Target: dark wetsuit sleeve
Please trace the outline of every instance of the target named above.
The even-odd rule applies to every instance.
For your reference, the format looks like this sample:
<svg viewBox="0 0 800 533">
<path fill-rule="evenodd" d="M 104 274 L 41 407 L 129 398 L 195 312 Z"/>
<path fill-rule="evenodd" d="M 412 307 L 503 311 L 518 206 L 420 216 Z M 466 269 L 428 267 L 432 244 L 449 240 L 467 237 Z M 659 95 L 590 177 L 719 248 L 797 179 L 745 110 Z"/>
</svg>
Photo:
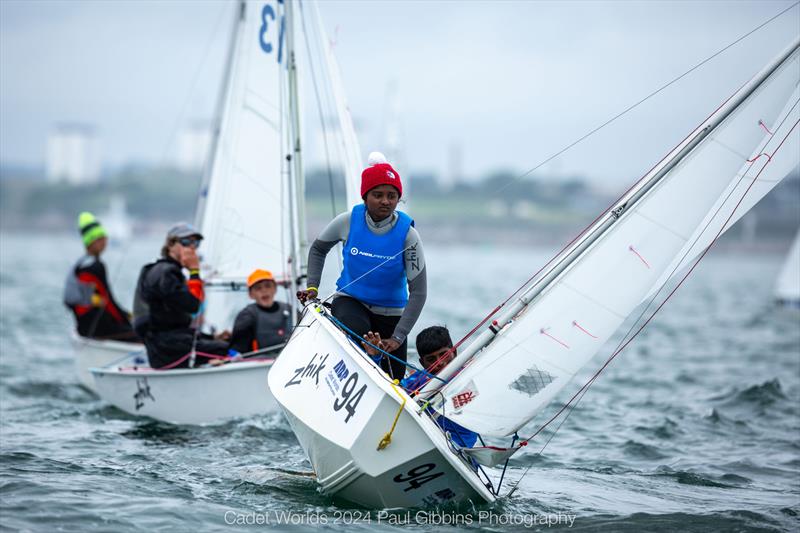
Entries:
<svg viewBox="0 0 800 533">
<path fill-rule="evenodd" d="M 339 215 L 330 222 L 313 243 L 309 249 L 307 276 L 307 286 L 318 288 L 320 283 L 326 256 L 330 251 L 338 242 L 346 240 L 349 232 L 349 225 L 350 213 L 346 212 Z"/>
<path fill-rule="evenodd" d="M 237 316 L 234 323 L 230 344 L 231 349 L 235 350 L 241 353 L 245 353 L 252 350 L 252 342 L 255 337 L 255 316 L 245 308 Z"/>
<path fill-rule="evenodd" d="M 158 284 L 158 288 L 161 298 L 169 302 L 171 306 L 177 310 L 189 313 L 195 313 L 200 309 L 201 301 L 191 294 L 185 281 L 179 270 L 175 269 L 165 273 L 160 279 Z"/>
</svg>

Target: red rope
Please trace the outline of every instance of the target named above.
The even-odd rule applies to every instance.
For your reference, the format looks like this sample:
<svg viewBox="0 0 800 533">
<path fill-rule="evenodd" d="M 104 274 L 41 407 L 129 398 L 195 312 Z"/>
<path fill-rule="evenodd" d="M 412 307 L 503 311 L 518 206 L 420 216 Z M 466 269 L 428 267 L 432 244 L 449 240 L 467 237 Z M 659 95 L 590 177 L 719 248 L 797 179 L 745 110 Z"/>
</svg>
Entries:
<svg viewBox="0 0 800 533">
<path fill-rule="evenodd" d="M 651 268 L 649 264 L 635 248 L 631 245 L 629 245 L 629 250 L 635 254 L 642 262 L 649 270 Z"/>
<path fill-rule="evenodd" d="M 626 348 L 642 331 L 682 285 L 716 242 L 725 229 L 740 205 L 770 161 L 771 156 L 767 163 L 763 166 L 744 192 L 726 220 L 716 235 L 687 272 L 659 305 L 635 333 L 616 350 L 612 354 L 600 368 L 568 401 L 564 406 L 560 409 L 531 436 L 527 440 L 533 439 L 567 409 L 578 396 L 587 389 L 608 366 L 614 358 Z M 800 121 L 798 120 L 773 152 L 773 157 L 783 145 Z M 752 168 L 753 162 L 748 169 Z"/>
<path fill-rule="evenodd" d="M 572 325 L 576 327 L 585 333 L 593 338 L 597 339 L 598 337 L 592 334 L 577 323 L 577 321 L 573 321 L 572 324 Z"/>
</svg>

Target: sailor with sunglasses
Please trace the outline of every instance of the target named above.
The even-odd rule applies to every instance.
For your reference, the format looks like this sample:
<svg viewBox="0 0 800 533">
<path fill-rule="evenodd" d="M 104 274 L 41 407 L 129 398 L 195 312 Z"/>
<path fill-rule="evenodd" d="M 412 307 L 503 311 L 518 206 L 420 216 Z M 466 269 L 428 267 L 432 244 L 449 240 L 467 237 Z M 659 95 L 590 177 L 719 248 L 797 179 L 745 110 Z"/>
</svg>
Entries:
<svg viewBox="0 0 800 533">
<path fill-rule="evenodd" d="M 189 355 L 194 347 L 197 353 L 195 363 L 202 364 L 210 360 L 201 354 L 226 355 L 228 350 L 228 343 L 220 338 L 215 338 L 196 331 L 198 326 L 195 319 L 204 301 L 204 290 L 199 268 L 199 260 L 196 251 L 204 237 L 191 224 L 179 223 L 168 231 L 160 259 L 143 267 L 138 280 L 134 305 L 134 327 L 145 343 L 150 364 L 154 368 L 167 368 L 188 367 L 190 359 Z M 188 281 L 183 272 L 184 268 L 190 273 Z"/>
</svg>

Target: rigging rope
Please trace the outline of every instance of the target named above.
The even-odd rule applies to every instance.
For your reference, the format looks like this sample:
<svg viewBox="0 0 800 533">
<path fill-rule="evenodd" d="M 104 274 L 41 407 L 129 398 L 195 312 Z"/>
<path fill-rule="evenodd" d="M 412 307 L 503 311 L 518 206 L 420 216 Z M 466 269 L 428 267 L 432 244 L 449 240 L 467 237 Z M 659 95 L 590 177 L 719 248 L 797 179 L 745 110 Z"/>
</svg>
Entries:
<svg viewBox="0 0 800 533">
<path fill-rule="evenodd" d="M 329 146 L 328 145 L 328 134 L 317 81 L 317 77 L 315 69 L 306 27 L 305 15 L 303 9 L 303 3 L 300 1 L 300 18 L 303 30 L 303 35 L 306 46 L 312 81 L 322 132 L 326 163 L 326 168 L 328 177 L 332 215 L 335 217 L 338 213 L 335 200 L 335 193 Z"/>
<path fill-rule="evenodd" d="M 548 157 L 519 176 L 512 179 L 502 187 L 496 190 L 496 192 L 501 192 L 519 180 L 529 175 L 536 170 L 572 148 L 605 127 L 612 123 L 651 98 L 664 90 L 705 64 L 726 51 L 799 4 L 800 2 L 796 2 L 777 14 L 735 40 L 713 54 L 704 59 L 686 71 L 625 109 L 562 149 Z"/>
</svg>

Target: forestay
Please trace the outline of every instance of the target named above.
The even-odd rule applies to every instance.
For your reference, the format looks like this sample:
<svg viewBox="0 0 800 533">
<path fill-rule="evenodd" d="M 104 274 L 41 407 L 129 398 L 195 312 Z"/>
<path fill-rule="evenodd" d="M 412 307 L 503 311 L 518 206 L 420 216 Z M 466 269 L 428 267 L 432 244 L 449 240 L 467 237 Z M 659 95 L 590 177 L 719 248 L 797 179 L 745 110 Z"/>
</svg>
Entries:
<svg viewBox="0 0 800 533">
<path fill-rule="evenodd" d="M 796 125 L 787 111 L 796 109 L 790 101 L 798 83 L 797 43 L 729 100 L 643 179 L 620 203 L 561 256 L 566 268 L 546 271 L 523 294 L 516 316 L 498 321 L 502 330 L 487 343 L 488 332 L 476 339 L 477 347 L 467 347 L 462 353 L 461 366 L 470 354 L 483 347 L 433 400 L 437 409 L 456 422 L 485 435 L 511 435 L 538 414 L 584 365 L 594 356 L 630 313 L 675 270 L 680 258 L 698 253 L 693 242 L 702 226 L 711 223 L 697 242 L 709 244 L 751 181 L 771 158 L 757 157 L 761 152 L 774 151 L 781 141 L 775 131 Z M 738 216 L 751 206 L 749 194 L 763 195 L 777 183 L 774 177 L 757 183 L 757 190 L 750 192 L 737 211 Z M 797 147 L 770 154 L 775 162 Z M 716 207 L 724 206 L 717 215 L 710 219 Z M 442 374 L 445 378 L 454 372 L 450 367 Z M 723 202 L 726 194 L 733 191 L 728 201 Z"/>
</svg>

